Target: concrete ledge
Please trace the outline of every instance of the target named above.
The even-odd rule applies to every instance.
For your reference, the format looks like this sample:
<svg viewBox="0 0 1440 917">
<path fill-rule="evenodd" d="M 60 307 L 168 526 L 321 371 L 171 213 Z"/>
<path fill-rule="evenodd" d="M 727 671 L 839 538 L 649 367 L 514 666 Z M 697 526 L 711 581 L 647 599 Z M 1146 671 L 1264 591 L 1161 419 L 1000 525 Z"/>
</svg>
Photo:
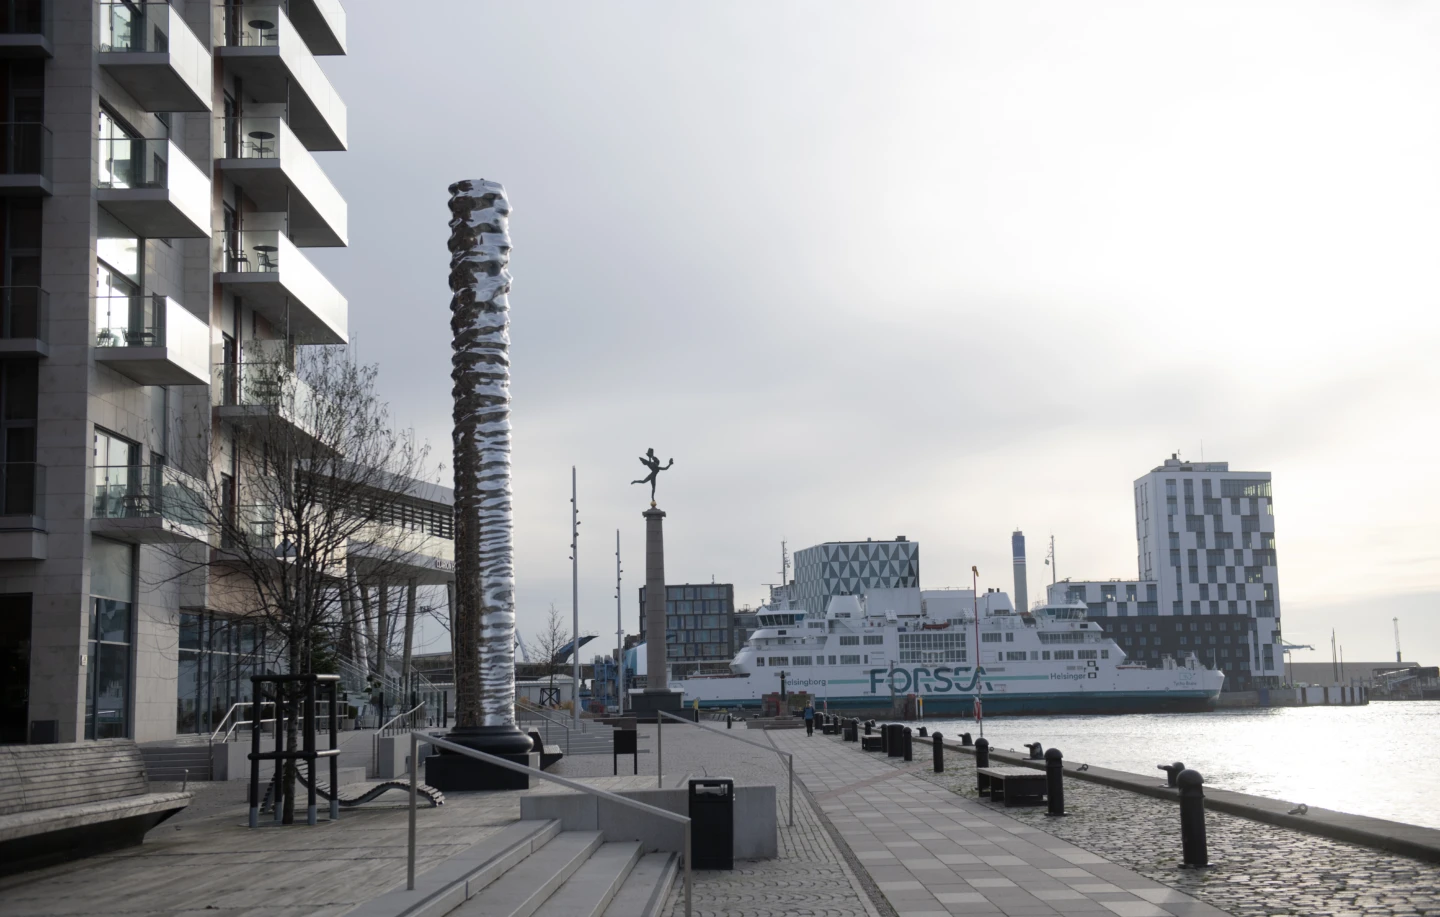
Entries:
<svg viewBox="0 0 1440 917">
<path fill-rule="evenodd" d="M 1215 788 L 1207 787 L 1205 791 L 1206 808 L 1282 827 L 1400 854 L 1429 862 L 1440 863 L 1440 830 L 1310 806 L 1306 815 L 1290 815 L 1297 803 Z M 1177 791 L 1164 785 L 1164 775 L 1158 771 L 1154 777 L 1093 766 L 1080 772 L 1081 762 L 1064 761 L 1065 776 L 1178 802 Z M 991 762 L 1021 765 L 1043 770 L 1045 765 L 1017 754 L 991 750 Z M 974 749 L 944 740 L 944 748 L 974 756 Z M 916 743 L 934 740 L 917 736 Z"/>
<path fill-rule="evenodd" d="M 681 852 L 683 848 L 683 826 L 588 794 L 564 791 L 532 793 L 521 797 L 521 819 L 557 819 L 565 831 L 600 830 L 606 842 L 638 840 L 645 852 L 660 851 Z M 735 859 L 771 859 L 778 856 L 778 824 L 776 814 L 776 788 L 771 785 L 735 786 L 733 855 Z M 682 787 L 628 790 L 620 791 L 618 795 L 681 815 L 688 815 L 688 789 Z"/>
</svg>

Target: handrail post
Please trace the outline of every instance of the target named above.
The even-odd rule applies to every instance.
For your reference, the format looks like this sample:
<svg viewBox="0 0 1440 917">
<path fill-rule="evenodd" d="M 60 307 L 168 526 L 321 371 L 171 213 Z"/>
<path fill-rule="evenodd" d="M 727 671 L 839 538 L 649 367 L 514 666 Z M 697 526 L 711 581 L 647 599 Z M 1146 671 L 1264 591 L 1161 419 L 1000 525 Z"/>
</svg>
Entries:
<svg viewBox="0 0 1440 917">
<path fill-rule="evenodd" d="M 788 805 L 789 807 L 787 823 L 790 828 L 794 826 L 793 816 L 794 812 L 794 781 L 793 754 L 787 754 L 787 765 L 789 786 L 788 791 L 789 801 Z"/>
<path fill-rule="evenodd" d="M 663 715 L 661 711 L 657 711 L 657 787 L 663 788 Z"/>
<path fill-rule="evenodd" d="M 684 877 L 685 909 L 686 917 L 691 917 L 692 901 L 692 846 L 691 842 L 692 834 L 692 823 L 688 820 L 684 825 L 684 844 L 685 868 Z"/>
<path fill-rule="evenodd" d="M 415 762 L 418 757 L 418 734 L 411 730 L 411 763 L 410 772 L 408 838 L 407 873 L 407 890 L 415 890 L 416 835 L 417 831 L 417 799 L 418 769 Z"/>
</svg>

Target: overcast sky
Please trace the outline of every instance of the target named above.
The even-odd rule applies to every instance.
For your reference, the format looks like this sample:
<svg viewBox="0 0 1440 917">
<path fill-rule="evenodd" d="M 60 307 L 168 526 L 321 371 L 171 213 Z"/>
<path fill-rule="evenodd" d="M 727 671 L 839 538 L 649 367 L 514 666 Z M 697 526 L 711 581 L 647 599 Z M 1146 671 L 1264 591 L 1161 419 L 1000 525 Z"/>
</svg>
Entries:
<svg viewBox="0 0 1440 917">
<path fill-rule="evenodd" d="M 622 530 L 626 631 L 636 630 L 645 505 L 636 457 L 650 446 L 677 465 L 660 479 L 669 582 L 734 582 L 739 601 L 756 603 L 779 577 L 780 546 L 903 535 L 920 542 L 922 586 L 966 586 L 974 563 L 985 587 L 1012 588 L 1008 534 L 1018 525 L 1030 539 L 1031 596 L 1042 594 L 1044 541 L 1054 533 L 1061 578 L 1135 577 L 1132 482 L 1172 453 L 1273 472 L 1283 632 L 1327 659 L 1332 625 L 1350 661 L 1393 658 L 1390 617 L 1400 616 L 1406 659 L 1440 662 L 1440 486 L 1437 482 L 1440 206 L 1440 6 L 1419 2 L 1172 3 L 514 2 L 348 0 L 349 56 L 324 65 L 349 107 L 350 152 L 319 157 L 350 205 L 350 249 L 309 253 L 350 299 L 352 339 L 363 361 L 380 363 L 384 397 L 448 465 L 450 420 L 447 184 L 466 177 L 503 181 L 513 202 L 512 358 L 519 630 L 530 638 L 550 602 L 570 614 L 569 467 L 579 466 L 581 629 L 614 646 L 614 530 Z"/>
</svg>

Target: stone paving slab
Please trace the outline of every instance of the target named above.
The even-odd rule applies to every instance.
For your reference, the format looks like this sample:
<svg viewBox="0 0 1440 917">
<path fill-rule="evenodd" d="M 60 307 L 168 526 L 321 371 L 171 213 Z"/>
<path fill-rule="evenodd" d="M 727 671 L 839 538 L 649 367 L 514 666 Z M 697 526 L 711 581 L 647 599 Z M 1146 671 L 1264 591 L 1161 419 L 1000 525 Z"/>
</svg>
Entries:
<svg viewBox="0 0 1440 917">
<path fill-rule="evenodd" d="M 982 917 L 1047 917 L 1064 914 L 1091 914 L 1121 917 L 1227 917 L 1225 912 L 1090 851 L 1052 836 L 978 800 L 966 799 L 890 763 L 887 759 L 831 737 L 776 732 L 775 745 L 795 754 L 796 773 L 900 917 L 937 917 L 955 915 Z"/>
</svg>

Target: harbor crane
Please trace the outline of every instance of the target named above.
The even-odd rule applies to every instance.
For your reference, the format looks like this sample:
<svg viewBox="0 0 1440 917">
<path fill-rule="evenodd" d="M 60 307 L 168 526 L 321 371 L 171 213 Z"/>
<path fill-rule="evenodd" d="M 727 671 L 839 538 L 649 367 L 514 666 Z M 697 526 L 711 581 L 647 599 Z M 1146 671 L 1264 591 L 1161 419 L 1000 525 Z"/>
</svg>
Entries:
<svg viewBox="0 0 1440 917">
<path fill-rule="evenodd" d="M 1314 646 L 1281 643 L 1277 645 L 1285 656 L 1286 664 L 1291 666 L 1287 679 L 1293 686 L 1293 660 L 1290 654 L 1296 650 L 1314 650 Z"/>
</svg>

